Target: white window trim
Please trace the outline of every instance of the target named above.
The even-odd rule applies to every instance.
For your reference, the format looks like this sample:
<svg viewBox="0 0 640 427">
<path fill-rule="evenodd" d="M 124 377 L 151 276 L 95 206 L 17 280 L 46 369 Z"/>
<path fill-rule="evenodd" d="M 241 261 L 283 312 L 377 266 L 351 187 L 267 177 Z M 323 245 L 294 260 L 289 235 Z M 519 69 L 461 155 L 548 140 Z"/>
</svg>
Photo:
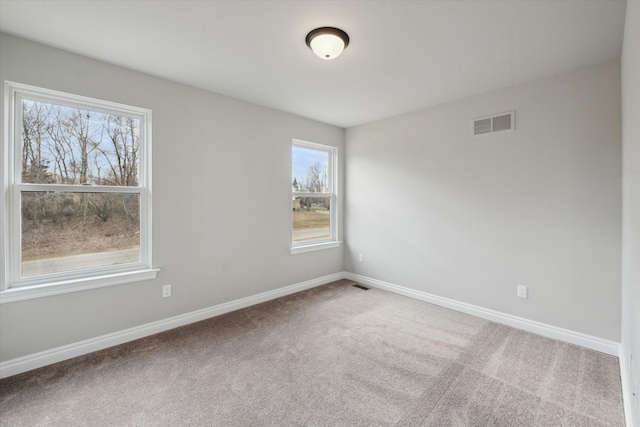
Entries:
<svg viewBox="0 0 640 427">
<path fill-rule="evenodd" d="M 309 244 L 302 246 L 297 246 L 290 248 L 290 254 L 297 254 L 327 249 L 334 248 L 341 246 L 342 241 L 331 241 L 329 242 L 315 243 Z"/>
<path fill-rule="evenodd" d="M 292 235 L 292 241 L 290 249 L 291 255 L 296 254 L 339 247 L 342 243 L 339 239 L 338 232 L 338 221 L 340 208 L 338 200 L 338 148 L 331 146 L 301 140 L 292 139 L 292 147 L 294 146 L 327 152 L 329 153 L 329 168 L 328 183 L 329 191 L 326 193 L 292 192 L 292 196 L 321 197 L 330 197 L 330 237 L 322 239 L 316 239 L 297 242 L 293 242 L 293 228 L 291 227 Z M 292 227 L 293 221 L 292 217 L 290 223 Z"/>
<path fill-rule="evenodd" d="M 152 116 L 150 110 L 6 81 L 5 85 L 5 116 L 3 194 L 0 205 L 0 234 L 4 243 L 0 248 L 0 266 L 4 274 L 0 275 L 0 303 L 16 301 L 108 286 L 155 278 L 159 269 L 152 268 L 151 177 L 151 142 Z M 105 192 L 131 193 L 140 194 L 140 262 L 120 265 L 89 268 L 81 270 L 46 274 L 25 278 L 20 276 L 21 259 L 20 199 L 21 191 L 36 191 Z M 139 187 L 92 186 L 21 183 L 21 166 L 16 139 L 21 128 L 22 115 L 15 110 L 23 98 L 107 113 L 127 115 L 141 119 L 140 140 L 144 142 L 139 148 L 141 161 L 138 166 Z"/>
</svg>

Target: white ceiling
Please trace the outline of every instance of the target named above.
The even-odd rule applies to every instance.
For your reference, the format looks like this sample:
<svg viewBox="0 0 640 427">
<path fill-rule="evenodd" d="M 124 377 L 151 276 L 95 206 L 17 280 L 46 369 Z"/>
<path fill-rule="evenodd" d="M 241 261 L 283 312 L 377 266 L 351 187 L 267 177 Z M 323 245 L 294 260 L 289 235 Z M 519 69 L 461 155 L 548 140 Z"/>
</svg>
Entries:
<svg viewBox="0 0 640 427">
<path fill-rule="evenodd" d="M 560 72 L 620 57 L 626 0 L 398 1 L 2 1 L 0 5 L 0 30 L 5 32 L 126 67 L 237 98 L 343 127 L 348 127 L 438 104 Z M 329 61 L 320 60 L 305 45 L 305 35 L 319 26 L 335 26 L 349 33 L 351 43 L 339 58 Z"/>
</svg>

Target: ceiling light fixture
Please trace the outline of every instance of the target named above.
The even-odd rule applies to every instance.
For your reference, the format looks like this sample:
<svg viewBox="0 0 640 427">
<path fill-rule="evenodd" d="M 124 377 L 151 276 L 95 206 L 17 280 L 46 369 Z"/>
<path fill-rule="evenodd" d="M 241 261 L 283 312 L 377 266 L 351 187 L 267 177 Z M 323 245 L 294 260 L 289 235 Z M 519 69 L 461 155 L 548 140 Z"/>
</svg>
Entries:
<svg viewBox="0 0 640 427">
<path fill-rule="evenodd" d="M 306 37 L 306 45 L 319 57 L 326 60 L 334 59 L 339 56 L 349 43 L 349 36 L 343 31 L 337 28 L 329 27 L 323 27 L 312 30 Z"/>
</svg>

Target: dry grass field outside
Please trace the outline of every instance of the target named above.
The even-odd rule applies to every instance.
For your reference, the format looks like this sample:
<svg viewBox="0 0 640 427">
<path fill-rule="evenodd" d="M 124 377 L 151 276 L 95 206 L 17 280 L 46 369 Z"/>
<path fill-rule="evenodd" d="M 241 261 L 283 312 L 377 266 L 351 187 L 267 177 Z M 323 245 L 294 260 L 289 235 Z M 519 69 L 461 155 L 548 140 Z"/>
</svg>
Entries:
<svg viewBox="0 0 640 427">
<path fill-rule="evenodd" d="M 328 228 L 330 225 L 330 211 L 323 207 L 313 207 L 309 210 L 301 209 L 293 211 L 293 229 L 296 230 L 314 228 Z"/>
<path fill-rule="evenodd" d="M 94 215 L 89 215 L 86 219 L 80 216 L 64 217 L 56 219 L 43 219 L 36 222 L 23 218 L 22 231 L 22 262 L 37 260 L 94 253 L 99 253 L 139 247 L 140 241 L 139 231 L 140 227 L 137 218 L 118 213 L 113 215 L 108 221 L 103 221 Z M 330 224 L 330 212 L 325 207 L 315 206 L 307 210 L 303 208 L 293 212 L 293 230 L 324 229 L 329 230 Z"/>
<path fill-rule="evenodd" d="M 330 212 L 325 206 L 314 206 L 307 208 L 301 208 L 293 211 L 293 238 L 294 242 L 308 240 L 326 238 L 330 236 Z"/>
<path fill-rule="evenodd" d="M 56 221 L 49 219 L 44 219 L 37 222 L 24 220 L 22 227 L 22 262 L 28 261 L 77 255 L 106 252 L 124 249 L 130 249 L 138 247 L 140 243 L 139 231 L 140 227 L 138 219 L 121 214 L 115 214 L 106 222 L 93 215 L 88 216 L 86 220 L 82 217 L 72 217 L 62 218 Z"/>
</svg>

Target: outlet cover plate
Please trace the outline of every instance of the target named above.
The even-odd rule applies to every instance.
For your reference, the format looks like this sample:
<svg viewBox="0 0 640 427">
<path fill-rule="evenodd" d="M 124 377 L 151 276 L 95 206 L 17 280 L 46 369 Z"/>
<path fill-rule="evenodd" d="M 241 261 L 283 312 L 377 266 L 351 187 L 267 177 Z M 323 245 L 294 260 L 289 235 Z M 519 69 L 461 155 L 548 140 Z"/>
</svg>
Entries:
<svg viewBox="0 0 640 427">
<path fill-rule="evenodd" d="M 528 297 L 527 295 L 528 293 L 527 286 L 522 285 L 518 285 L 517 288 L 517 295 L 518 297 L 526 299 Z"/>
<path fill-rule="evenodd" d="M 164 285 L 162 289 L 162 296 L 163 298 L 170 297 L 172 291 L 171 286 L 169 283 L 168 285 Z"/>
</svg>

